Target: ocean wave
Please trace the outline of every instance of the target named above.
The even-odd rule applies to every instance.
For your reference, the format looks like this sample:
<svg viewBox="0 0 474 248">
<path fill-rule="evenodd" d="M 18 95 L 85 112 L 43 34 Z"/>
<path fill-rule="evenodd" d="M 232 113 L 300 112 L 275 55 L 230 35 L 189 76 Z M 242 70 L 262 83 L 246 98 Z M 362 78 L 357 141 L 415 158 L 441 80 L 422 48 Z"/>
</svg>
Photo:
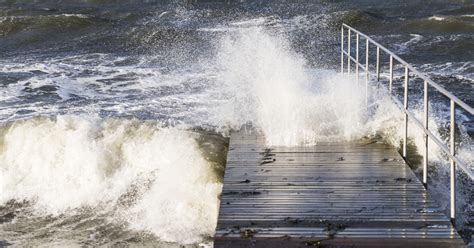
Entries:
<svg viewBox="0 0 474 248">
<path fill-rule="evenodd" d="M 359 28 L 372 27 L 376 24 L 379 23 L 385 19 L 385 17 L 379 13 L 378 13 L 356 9 L 355 10 L 351 10 L 339 12 L 332 13 L 332 20 L 334 28 L 339 29 L 341 24 L 344 23 Z"/>
<path fill-rule="evenodd" d="M 408 41 L 398 44 L 395 44 L 393 45 L 395 48 L 394 52 L 398 54 L 404 54 L 409 53 L 414 45 L 416 45 L 422 41 L 423 41 L 424 36 L 417 34 L 410 34 L 410 38 L 411 37 Z"/>
<path fill-rule="evenodd" d="M 161 240 L 185 244 L 202 242 L 212 236 L 216 222 L 220 179 L 225 149 L 209 152 L 210 147 L 224 147 L 225 140 L 216 145 L 209 137 L 191 129 L 207 129 L 222 141 L 221 133 L 250 124 L 261 128 L 270 145 L 313 145 L 321 141 L 344 141 L 377 138 L 399 148 L 404 135 L 402 126 L 403 114 L 383 91 L 371 88 L 367 107 L 365 89 L 357 85 L 352 77 L 330 70 L 311 68 L 301 53 L 296 52 L 286 33 L 258 26 L 263 22 L 257 19 L 244 23 L 234 23 L 239 29 L 234 32 L 225 32 L 214 40 L 212 55 L 195 63 L 182 63 L 179 69 L 158 66 L 151 61 L 161 57 L 113 56 L 104 53 L 80 55 L 40 61 L 4 61 L 3 73 L 12 75 L 12 82 L 2 86 L 8 94 L 2 95 L 9 105 L 0 107 L 0 115 L 9 122 L 2 123 L 0 149 L 0 203 L 13 205 L 28 201 L 33 216 L 64 216 L 65 222 L 87 221 L 76 215 L 70 216 L 67 212 L 89 212 L 88 219 L 102 218 L 97 222 L 117 226 L 119 235 L 124 229 L 148 234 Z M 441 102 L 431 101 L 429 125 L 433 133 L 443 141 L 447 141 L 446 122 L 449 111 Z M 430 143 L 430 163 L 433 170 L 447 171 L 446 158 L 435 145 Z M 99 243 L 105 245 L 113 243 L 114 232 L 101 236 L 99 230 L 92 228 L 79 233 L 89 243 L 99 236 Z M 470 141 L 462 128 L 462 146 L 458 151 L 470 165 L 473 160 Z M 424 149 L 424 136 L 416 128 L 410 128 L 409 143 L 420 150 Z M 410 108 L 420 120 L 424 112 L 415 99 L 410 99 Z M 38 94 L 58 95 L 60 99 L 38 99 Z M 308 17 L 296 17 L 289 22 L 312 22 Z M 221 158 L 216 167 L 209 158 L 216 155 Z M 124 116 L 134 116 L 142 120 L 129 120 Z M 98 117 L 83 117 L 98 112 Z M 50 117 L 33 117 L 43 115 Z"/>
<path fill-rule="evenodd" d="M 445 16 L 441 15 L 429 16 L 431 17 L 409 20 L 403 24 L 404 29 L 410 31 L 417 30 L 423 32 L 428 32 L 434 33 L 445 32 L 449 33 L 460 32 L 470 32 L 474 31 L 474 20 L 473 16 L 469 15 Z"/>
<path fill-rule="evenodd" d="M 457 62 L 435 63 L 427 63 L 419 66 L 420 69 L 429 74 L 438 76 L 453 77 L 459 79 L 461 84 L 460 87 L 462 87 L 462 82 L 465 81 L 474 84 L 474 63 L 471 61 L 467 61 L 463 62 Z"/>
<path fill-rule="evenodd" d="M 93 25 L 95 21 L 92 17 L 82 14 L 59 14 L 57 15 L 19 16 L 8 16 L 0 17 L 0 36 L 5 36 L 15 34 L 21 32 L 26 32 L 41 31 L 43 32 L 60 31 L 60 30 L 67 31 L 75 30 Z"/>
<path fill-rule="evenodd" d="M 18 202 L 27 201 L 32 203 L 34 215 L 58 215 L 73 216 L 84 209 L 93 209 L 98 214 L 106 212 L 109 219 L 118 224 L 125 222 L 125 229 L 151 233 L 164 241 L 186 244 L 200 242 L 213 235 L 216 223 L 221 185 L 219 177 L 215 172 L 214 167 L 224 166 L 203 155 L 213 151 L 201 152 L 201 147 L 213 148 L 205 144 L 199 145 L 199 133 L 173 128 L 166 128 L 155 122 L 141 122 L 136 120 L 116 119 L 101 120 L 96 117 L 72 116 L 58 116 L 53 119 L 47 118 L 37 118 L 3 124 L 0 128 L 1 153 L 0 182 L 0 205 L 14 200 Z M 97 231 L 93 230 L 79 230 L 90 235 Z M 103 242 L 88 237 L 90 242 Z M 69 231 L 78 234 L 77 230 Z M 205 139 L 209 143 L 213 139 Z"/>
</svg>

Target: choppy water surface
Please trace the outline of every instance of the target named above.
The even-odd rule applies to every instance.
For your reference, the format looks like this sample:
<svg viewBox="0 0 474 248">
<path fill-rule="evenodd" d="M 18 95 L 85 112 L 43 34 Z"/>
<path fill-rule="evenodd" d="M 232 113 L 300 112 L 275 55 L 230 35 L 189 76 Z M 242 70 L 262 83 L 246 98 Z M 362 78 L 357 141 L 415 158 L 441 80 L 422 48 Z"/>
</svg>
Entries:
<svg viewBox="0 0 474 248">
<path fill-rule="evenodd" d="M 360 139 L 365 136 L 377 136 L 394 145 L 399 146 L 403 131 L 400 124 L 403 116 L 383 93 L 374 92 L 370 112 L 366 111 L 364 94 L 357 89 L 350 78 L 338 75 L 340 24 L 345 22 L 370 35 L 430 76 L 470 105 L 474 106 L 474 4 L 464 1 L 358 1 L 317 1 L 293 3 L 285 1 L 199 1 L 191 3 L 184 1 L 43 1 L 37 2 L 13 0 L 0 3 L 0 245 L 47 246 L 117 245 L 204 246 L 211 245 L 217 216 L 229 131 L 250 123 L 261 127 L 271 145 L 313 144 L 319 141 Z M 430 149 L 434 185 L 433 192 L 446 206 L 448 165 L 442 153 L 433 144 Z M 460 180 L 460 221 L 458 228 L 469 241 L 473 229 L 472 182 Z M 459 111 L 459 154 L 471 167 L 474 160 L 472 135 L 474 128 L 474 118 Z M 447 139 L 449 106 L 442 97 L 434 95 L 431 99 L 430 128 L 443 140 Z M 415 130 L 410 134 L 413 151 L 422 147 L 423 139 Z M 420 98 L 415 93 L 411 99 L 414 110 L 421 116 Z"/>
</svg>

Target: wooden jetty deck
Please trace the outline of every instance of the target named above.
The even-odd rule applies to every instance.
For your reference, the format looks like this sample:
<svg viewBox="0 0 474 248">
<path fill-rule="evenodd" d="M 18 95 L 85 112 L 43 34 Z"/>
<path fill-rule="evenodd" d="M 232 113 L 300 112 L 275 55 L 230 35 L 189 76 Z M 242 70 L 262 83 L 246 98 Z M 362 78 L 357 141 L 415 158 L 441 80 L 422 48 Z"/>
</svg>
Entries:
<svg viewBox="0 0 474 248">
<path fill-rule="evenodd" d="M 429 198 L 425 189 L 394 147 L 374 141 L 343 143 L 322 143 L 309 147 L 267 147 L 263 136 L 255 132 L 240 131 L 231 135 L 219 215 L 214 246 L 217 247 L 465 247 L 464 243 L 443 211 L 439 210 L 435 202 Z"/>
</svg>

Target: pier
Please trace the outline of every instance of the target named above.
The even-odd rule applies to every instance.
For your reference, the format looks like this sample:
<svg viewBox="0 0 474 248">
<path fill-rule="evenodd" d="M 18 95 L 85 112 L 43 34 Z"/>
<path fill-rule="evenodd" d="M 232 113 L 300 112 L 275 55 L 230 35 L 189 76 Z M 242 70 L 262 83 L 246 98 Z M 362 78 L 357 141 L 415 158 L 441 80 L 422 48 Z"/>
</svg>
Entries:
<svg viewBox="0 0 474 248">
<path fill-rule="evenodd" d="M 312 146 L 296 146 L 292 147 L 268 146 L 263 133 L 256 128 L 235 131 L 231 134 L 218 220 L 214 243 L 215 247 L 466 247 L 453 225 L 456 215 L 456 173 L 458 169 L 473 180 L 473 172 L 456 157 L 455 137 L 455 109 L 460 108 L 473 115 L 473 109 L 378 43 L 351 27 L 344 24 L 341 30 L 341 73 L 355 74 L 355 82 L 365 81 L 366 95 L 369 102 L 370 81 L 381 81 L 380 52 L 386 52 L 389 56 L 390 70 L 387 82 L 387 92 L 392 95 L 394 61 L 404 66 L 404 93 L 401 101 L 393 94 L 393 99 L 405 116 L 403 125 L 405 130 L 401 153 L 394 147 L 377 140 L 370 139 L 347 142 L 320 142 Z M 430 197 L 426 189 L 428 185 L 428 138 L 448 156 L 451 165 L 449 214 Z M 428 129 L 429 101 L 429 91 L 434 89 L 450 99 L 451 107 L 449 145 L 443 143 Z M 422 178 L 418 179 L 406 162 L 409 121 L 424 134 L 426 148 L 423 152 Z M 424 89 L 424 120 L 418 120 L 409 109 L 408 93 L 410 78 L 422 78 Z M 369 57 L 375 53 L 374 64 L 370 66 Z M 365 64 L 360 57 L 360 50 L 365 52 Z M 373 53 L 369 52 L 371 47 L 375 48 Z M 361 46 L 363 38 L 366 44 Z"/>
<path fill-rule="evenodd" d="M 270 147 L 265 145 L 265 137 L 257 132 L 246 131 L 232 133 L 231 136 L 214 247 L 310 247 L 326 245 L 353 245 L 379 247 L 399 247 L 403 245 L 407 247 L 462 247 L 463 243 L 449 219 L 428 196 L 426 190 L 394 147 L 372 140 L 342 143 L 321 143 L 314 146 L 292 147 Z"/>
</svg>

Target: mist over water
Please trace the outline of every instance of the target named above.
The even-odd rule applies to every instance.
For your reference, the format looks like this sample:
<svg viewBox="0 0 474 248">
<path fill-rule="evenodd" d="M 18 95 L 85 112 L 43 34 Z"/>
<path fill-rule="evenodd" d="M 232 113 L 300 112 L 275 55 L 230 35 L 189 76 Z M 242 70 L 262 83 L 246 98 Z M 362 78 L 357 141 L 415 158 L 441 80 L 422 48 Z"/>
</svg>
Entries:
<svg viewBox="0 0 474 248">
<path fill-rule="evenodd" d="M 47 3 L 33 4 L 20 0 L 0 7 L 0 66 L 0 242 L 0 246 L 7 244 L 31 246 L 129 245 L 194 246 L 211 244 L 216 224 L 229 131 L 247 125 L 259 127 L 270 145 L 312 145 L 322 141 L 340 141 L 378 138 L 398 147 L 403 136 L 402 121 L 404 117 L 380 87 L 371 89 L 367 108 L 364 85 L 356 85 L 354 78 L 338 74 L 339 24 L 343 21 L 355 25 L 392 45 L 393 50 L 435 76 L 468 103 L 472 100 L 472 61 L 462 56 L 437 60 L 438 48 L 452 41 L 469 54 L 472 19 L 463 12 L 466 6 L 436 4 L 428 6 L 412 19 L 396 16 L 400 9 L 389 2 L 379 14 L 367 9 L 371 3 L 350 11 L 351 3 L 266 4 L 257 2 L 240 4 L 208 3 L 189 4 L 183 3 L 97 3 L 93 1 L 61 2 L 55 9 Z M 446 104 L 433 98 L 429 127 L 441 140 L 446 140 Z M 472 118 L 461 114 L 459 155 L 469 164 L 473 165 L 471 129 Z M 447 175 L 446 157 L 430 143 L 430 161 L 437 176 Z M 460 197 L 462 212 L 467 215 L 460 226 L 466 230 L 470 229 L 469 188 Z M 394 34 L 383 33 L 379 27 L 395 19 L 410 29 L 409 33 L 393 30 Z M 414 129 L 410 129 L 410 143 L 413 149 L 423 150 L 423 137 Z M 421 117 L 423 112 L 413 97 L 414 112 Z M 420 52 L 434 56 L 420 63 Z M 420 33 L 427 25 L 433 29 L 432 33 Z M 434 13 L 431 8 L 440 7 L 442 13 Z M 442 25 L 456 25 L 454 31 Z M 462 53 L 454 49 L 451 53 Z"/>
</svg>

